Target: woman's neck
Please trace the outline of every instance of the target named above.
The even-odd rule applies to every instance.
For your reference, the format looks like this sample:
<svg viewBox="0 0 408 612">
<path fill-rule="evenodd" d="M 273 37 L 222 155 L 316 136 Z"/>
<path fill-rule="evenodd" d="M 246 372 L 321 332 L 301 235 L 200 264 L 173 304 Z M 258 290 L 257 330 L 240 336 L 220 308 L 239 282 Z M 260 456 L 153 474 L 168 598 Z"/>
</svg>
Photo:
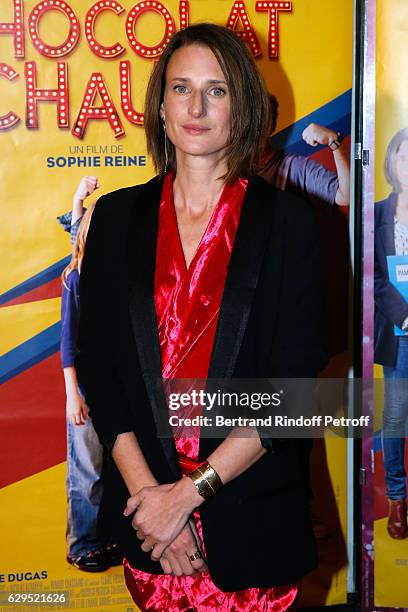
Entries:
<svg viewBox="0 0 408 612">
<path fill-rule="evenodd" d="M 397 201 L 397 206 L 400 210 L 404 210 L 404 212 L 408 212 L 408 191 L 403 191 L 398 194 Z"/>
<path fill-rule="evenodd" d="M 214 208 L 218 200 L 225 183 L 219 178 L 226 173 L 227 169 L 225 162 L 221 161 L 205 160 L 201 157 L 194 157 L 190 156 L 187 158 L 183 157 L 177 159 L 177 173 L 174 182 L 173 188 L 175 205 L 177 209 L 183 209 L 188 215 L 195 216 L 200 216 L 206 211 Z"/>
</svg>

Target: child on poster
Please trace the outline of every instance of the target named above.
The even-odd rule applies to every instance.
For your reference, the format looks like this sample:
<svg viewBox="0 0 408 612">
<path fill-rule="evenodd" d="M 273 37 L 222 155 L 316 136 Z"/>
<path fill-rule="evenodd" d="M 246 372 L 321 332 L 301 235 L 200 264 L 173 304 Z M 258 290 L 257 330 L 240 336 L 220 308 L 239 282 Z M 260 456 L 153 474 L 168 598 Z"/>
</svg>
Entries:
<svg viewBox="0 0 408 612">
<path fill-rule="evenodd" d="M 97 516 L 103 488 L 102 480 L 103 450 L 95 431 L 84 400 L 83 391 L 78 384 L 74 361 L 77 350 L 76 346 L 79 316 L 79 276 L 87 234 L 95 204 L 93 202 L 86 211 L 82 205 L 86 197 L 92 194 L 100 185 L 96 177 L 83 177 L 74 196 L 72 212 L 57 218 L 70 233 L 73 244 L 72 258 L 62 275 L 62 299 L 61 320 L 62 324 L 61 339 L 61 358 L 64 375 L 67 401 L 67 498 L 68 504 L 67 527 L 67 561 L 82 571 L 93 572 L 103 571 L 112 566 L 121 564 L 121 559 L 115 546 L 106 546 L 97 536 Z"/>
</svg>

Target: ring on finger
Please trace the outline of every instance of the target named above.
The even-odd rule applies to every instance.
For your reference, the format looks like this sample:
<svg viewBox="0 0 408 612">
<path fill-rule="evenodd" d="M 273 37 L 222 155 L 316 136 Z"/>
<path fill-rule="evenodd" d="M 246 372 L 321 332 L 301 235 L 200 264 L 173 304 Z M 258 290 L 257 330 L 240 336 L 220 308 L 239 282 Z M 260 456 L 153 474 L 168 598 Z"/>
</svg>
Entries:
<svg viewBox="0 0 408 612">
<path fill-rule="evenodd" d="M 136 535 L 138 539 L 143 540 L 145 539 L 145 535 L 143 533 L 139 528 L 136 532 Z"/>
<path fill-rule="evenodd" d="M 193 554 L 189 555 L 187 554 L 188 557 L 191 562 L 193 562 L 199 559 L 201 559 L 203 558 L 201 552 L 197 549 Z"/>
</svg>

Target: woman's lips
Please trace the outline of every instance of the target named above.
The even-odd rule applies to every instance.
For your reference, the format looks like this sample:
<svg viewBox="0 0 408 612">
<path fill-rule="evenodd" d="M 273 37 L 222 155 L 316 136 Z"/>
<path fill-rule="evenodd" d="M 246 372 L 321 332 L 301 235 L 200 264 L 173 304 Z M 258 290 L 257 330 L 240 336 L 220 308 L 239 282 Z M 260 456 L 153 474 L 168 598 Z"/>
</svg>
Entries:
<svg viewBox="0 0 408 612">
<path fill-rule="evenodd" d="M 187 125 L 183 125 L 183 129 L 185 129 L 189 134 L 194 135 L 200 135 L 208 131 L 209 131 L 210 128 L 205 127 L 196 125 L 186 124 Z"/>
</svg>

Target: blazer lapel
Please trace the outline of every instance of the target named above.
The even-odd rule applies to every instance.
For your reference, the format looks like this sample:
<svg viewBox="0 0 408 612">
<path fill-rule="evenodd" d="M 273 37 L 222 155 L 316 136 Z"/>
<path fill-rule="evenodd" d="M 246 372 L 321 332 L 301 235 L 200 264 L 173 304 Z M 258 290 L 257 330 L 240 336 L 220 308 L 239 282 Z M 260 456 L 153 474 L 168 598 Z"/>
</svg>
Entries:
<svg viewBox="0 0 408 612">
<path fill-rule="evenodd" d="M 257 285 L 270 227 L 270 220 L 274 208 L 270 200 L 270 190 L 267 198 L 264 192 L 265 182 L 257 177 L 249 181 L 232 253 L 218 319 L 218 323 L 209 370 L 208 378 L 232 378 L 249 316 L 255 289 Z"/>
<path fill-rule="evenodd" d="M 155 261 L 158 227 L 158 214 L 163 181 L 156 178 L 145 185 L 140 195 L 141 202 L 135 203 L 133 218 L 129 232 L 128 267 L 129 290 L 128 294 L 130 315 L 142 372 L 156 425 L 158 431 L 166 430 L 166 437 L 158 438 L 170 468 L 176 479 L 180 477 L 180 469 L 176 450 L 168 420 L 167 408 L 161 380 L 162 373 L 160 348 L 158 334 L 154 300 L 154 279 Z"/>
</svg>

